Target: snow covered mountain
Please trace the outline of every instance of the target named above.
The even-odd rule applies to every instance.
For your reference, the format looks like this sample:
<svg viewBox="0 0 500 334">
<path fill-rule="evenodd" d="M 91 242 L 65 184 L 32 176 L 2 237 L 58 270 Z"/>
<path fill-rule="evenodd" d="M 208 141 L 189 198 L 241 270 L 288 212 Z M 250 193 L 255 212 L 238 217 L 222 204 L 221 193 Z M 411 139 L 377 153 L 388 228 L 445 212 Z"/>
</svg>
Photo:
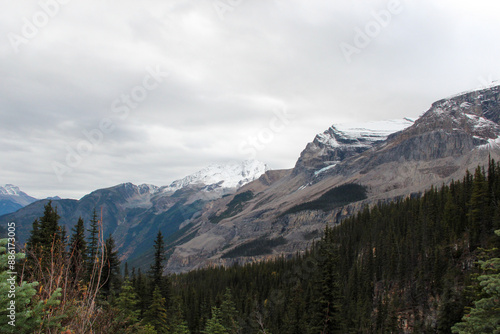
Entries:
<svg viewBox="0 0 500 334">
<path fill-rule="evenodd" d="M 414 120 L 409 118 L 400 119 L 359 123 L 350 123 L 333 125 L 322 133 L 318 134 L 311 143 L 309 143 L 301 154 L 295 166 L 294 173 L 305 172 L 313 173 L 317 175 L 331 168 L 345 159 L 363 152 L 371 148 L 378 143 L 386 140 L 389 135 L 403 130 L 413 125 Z"/>
<path fill-rule="evenodd" d="M 211 165 L 195 173 L 173 182 L 168 186 L 162 188 L 162 192 L 174 192 L 182 188 L 192 185 L 198 185 L 213 186 L 206 189 L 211 189 L 215 187 L 226 188 L 239 188 L 248 183 L 258 178 L 269 169 L 266 164 L 255 160 L 247 160 L 240 163 L 232 163 L 221 165 Z"/>
<path fill-rule="evenodd" d="M 1 215 L 17 211 L 19 209 L 37 200 L 34 198 L 21 191 L 19 187 L 11 184 L 7 184 L 0 187 L 0 215 Z"/>
<path fill-rule="evenodd" d="M 317 136 L 304 149 L 294 169 L 268 172 L 261 178 L 244 186 L 234 195 L 225 197 L 210 204 L 198 219 L 193 220 L 194 228 L 186 233 L 196 233 L 195 237 L 185 242 L 178 242 L 166 266 L 173 271 L 184 271 L 206 266 L 225 265 L 265 260 L 277 255 L 293 254 L 308 247 L 314 235 L 320 235 L 326 224 L 335 224 L 371 204 L 417 194 L 433 186 L 439 186 L 462 178 L 466 170 L 472 171 L 478 166 L 487 165 L 489 157 L 500 161 L 500 86 L 493 87 L 462 94 L 436 102 L 414 122 L 410 119 L 349 125 L 335 125 Z M 251 249 L 252 243 L 266 240 L 271 243 L 284 238 L 286 242 L 273 248 L 272 254 L 264 252 L 258 256 L 232 257 L 231 251 Z M 363 187 L 367 194 L 351 199 L 346 197 L 356 194 L 348 188 L 355 185 Z M 215 225 L 213 217 L 222 217 Z M 337 203 L 338 207 L 332 208 L 332 203 Z"/>
</svg>

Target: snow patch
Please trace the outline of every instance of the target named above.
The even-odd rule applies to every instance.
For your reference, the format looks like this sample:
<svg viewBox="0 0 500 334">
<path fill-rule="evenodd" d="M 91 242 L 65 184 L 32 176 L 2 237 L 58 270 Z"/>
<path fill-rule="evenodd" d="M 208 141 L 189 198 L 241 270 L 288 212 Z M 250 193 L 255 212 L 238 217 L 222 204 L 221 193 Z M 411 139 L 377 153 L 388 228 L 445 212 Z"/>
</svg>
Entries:
<svg viewBox="0 0 500 334">
<path fill-rule="evenodd" d="M 316 176 L 336 166 L 338 164 L 332 164 L 334 165 L 330 165 L 314 172 L 315 177 Z"/>
<path fill-rule="evenodd" d="M 376 142 L 385 140 L 389 135 L 403 130 L 414 124 L 415 119 L 407 118 L 402 119 L 398 119 L 382 121 L 377 121 L 357 123 L 352 123 L 336 124 L 332 126 L 324 132 L 316 136 L 316 140 L 321 143 L 330 147 L 353 146 L 361 147 L 370 146 Z M 349 142 L 349 144 L 345 144 L 339 143 L 339 140 L 343 140 Z"/>
<path fill-rule="evenodd" d="M 0 195 L 19 196 L 21 196 L 22 192 L 19 187 L 16 186 L 12 184 L 5 184 L 4 186 L 0 186 Z"/>
<path fill-rule="evenodd" d="M 162 189 L 163 192 L 176 191 L 189 185 L 200 184 L 208 185 L 219 184 L 224 188 L 238 188 L 248 183 L 257 179 L 269 169 L 267 165 L 257 160 L 247 160 L 240 163 L 233 163 L 222 165 L 211 165 L 193 174 L 189 175 L 182 179 L 177 180 Z"/>
<path fill-rule="evenodd" d="M 445 100 L 449 100 L 455 98 L 472 93 L 481 91 L 498 87 L 500 88 L 500 83 L 499 85 L 498 81 L 495 81 L 490 84 L 481 86 L 471 90 L 462 92 L 458 94 L 455 94 L 446 98 L 445 99 Z"/>
<path fill-rule="evenodd" d="M 489 139 L 488 142 L 488 143 L 478 146 L 479 149 L 491 149 L 495 147 L 499 148 L 500 146 L 500 136 L 498 137 L 493 139 Z"/>
</svg>

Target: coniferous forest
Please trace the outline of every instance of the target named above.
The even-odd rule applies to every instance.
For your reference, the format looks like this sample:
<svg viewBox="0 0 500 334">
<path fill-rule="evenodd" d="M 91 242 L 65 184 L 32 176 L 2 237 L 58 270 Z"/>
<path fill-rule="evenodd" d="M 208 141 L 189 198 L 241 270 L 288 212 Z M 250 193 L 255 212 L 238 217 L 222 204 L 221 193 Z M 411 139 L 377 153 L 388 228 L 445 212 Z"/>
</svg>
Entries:
<svg viewBox="0 0 500 334">
<path fill-rule="evenodd" d="M 57 208 L 48 203 L 42 216 L 33 222 L 31 236 L 22 252 L 17 255 L 18 280 L 16 289 L 17 325 L 14 329 L 8 324 L 7 293 L 10 286 L 1 286 L 0 332 L 5 333 L 247 333 L 285 334 L 373 333 L 500 333 L 500 237 L 494 233 L 500 229 L 500 164 L 490 160 L 489 165 L 466 173 L 463 179 L 410 197 L 368 207 L 336 226 L 327 226 L 321 239 L 307 251 L 288 258 L 227 268 L 209 268 L 176 275 L 164 275 L 166 246 L 160 231 L 154 242 L 154 262 L 146 272 L 125 266 L 120 273 L 120 263 L 112 235 L 103 238 L 102 222 L 95 210 L 88 229 L 84 229 L 84 221 L 80 219 L 69 234 L 58 224 Z M 8 278 L 8 256 L 4 239 L 0 262 L 2 269 L 2 285 Z"/>
</svg>

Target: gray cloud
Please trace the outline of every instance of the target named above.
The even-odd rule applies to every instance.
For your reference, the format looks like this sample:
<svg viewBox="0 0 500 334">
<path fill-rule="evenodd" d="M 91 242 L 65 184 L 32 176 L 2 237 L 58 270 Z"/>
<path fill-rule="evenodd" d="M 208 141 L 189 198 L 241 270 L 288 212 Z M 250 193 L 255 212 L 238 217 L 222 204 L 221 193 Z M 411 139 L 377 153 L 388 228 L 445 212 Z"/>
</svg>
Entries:
<svg viewBox="0 0 500 334">
<path fill-rule="evenodd" d="M 189 1 L 71 1 L 59 7 L 54 15 L 29 38 L 23 35 L 26 23 L 43 14 L 40 4 L 50 0 L 43 0 L 39 3 L 7 2 L 0 14 L 0 110 L 0 155 L 1 183 L 13 183 L 37 197 L 57 195 L 77 198 L 95 189 L 125 182 L 165 184 L 212 163 L 249 158 L 249 139 L 267 135 L 276 113 L 284 110 L 295 115 L 255 152 L 255 157 L 275 168 L 291 168 L 308 141 L 333 123 L 417 116 L 435 100 L 500 78 L 498 33 L 500 29 L 499 6 L 496 1 L 399 1 L 400 11 L 347 62 L 340 43 L 354 45 L 356 34 L 375 22 L 375 13 L 388 10 L 391 0 L 363 1 L 282 0 L 242 1 L 220 17 L 212 1 L 194 3 Z M 147 96 L 139 101 L 134 100 L 126 115 L 116 108 L 127 106 L 122 98 L 139 92 L 152 68 L 169 73 L 155 88 L 146 90 Z M 72 168 L 66 164 L 70 150 L 88 149 L 83 141 L 97 141 Z M 54 161 L 72 170 L 59 179 L 54 171 Z M 24 39 L 16 53 L 11 44 L 13 34 Z M 108 120 L 112 122 L 112 131 L 102 132 L 100 126 Z"/>
</svg>

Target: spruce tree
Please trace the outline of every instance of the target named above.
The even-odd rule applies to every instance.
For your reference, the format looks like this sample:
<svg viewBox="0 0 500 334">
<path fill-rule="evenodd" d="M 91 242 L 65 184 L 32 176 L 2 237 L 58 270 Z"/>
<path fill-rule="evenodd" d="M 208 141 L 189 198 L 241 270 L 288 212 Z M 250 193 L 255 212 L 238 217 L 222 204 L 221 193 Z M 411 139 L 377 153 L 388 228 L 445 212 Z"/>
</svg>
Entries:
<svg viewBox="0 0 500 334">
<path fill-rule="evenodd" d="M 216 307 L 213 307 L 212 310 L 211 318 L 208 320 L 203 333 L 206 334 L 229 334 L 229 332 L 224 326 L 222 323 L 222 318 L 220 309 Z"/>
<path fill-rule="evenodd" d="M 338 245 L 334 244 L 333 236 L 329 227 L 327 225 L 319 250 L 318 270 L 319 274 L 317 285 L 319 291 L 317 303 L 317 308 L 313 318 L 313 331 L 326 334 L 343 333 L 344 329 L 341 313 L 342 303 L 342 288 L 340 284 L 340 276 L 338 270 L 339 269 L 340 257 L 338 249 Z"/>
<path fill-rule="evenodd" d="M 52 207 L 52 201 L 49 201 L 44 207 L 44 215 L 33 222 L 33 229 L 29 238 L 26 249 L 28 254 L 27 263 L 27 267 L 28 271 L 33 271 L 36 266 L 39 270 L 46 266 L 51 259 L 57 258 L 62 259 L 64 255 L 63 231 L 58 222 L 60 218 L 56 209 Z"/>
<path fill-rule="evenodd" d="M 6 252 L 7 239 L 0 239 L 0 333 L 32 333 L 40 331 L 42 329 L 48 332 L 59 327 L 60 318 L 56 318 L 46 319 L 51 308 L 60 304 L 61 289 L 59 288 L 46 300 L 39 300 L 34 303 L 37 290 L 38 282 L 33 282 L 29 283 L 25 281 L 18 283 L 12 275 L 12 271 L 9 267 L 9 260 L 12 260 L 12 256 Z M 17 260 L 21 260 L 25 257 L 25 253 L 18 253 L 13 257 Z M 11 286 L 15 286 L 15 298 L 11 292 Z M 11 309 L 13 304 L 16 310 L 11 313 L 9 306 Z"/>
<path fill-rule="evenodd" d="M 165 298 L 162 297 L 159 287 L 157 286 L 153 292 L 152 302 L 144 316 L 144 322 L 145 322 L 153 326 L 158 333 L 168 333 L 168 324 L 167 311 L 165 305 Z"/>
<path fill-rule="evenodd" d="M 240 327 L 238 323 L 238 312 L 235 305 L 233 301 L 233 297 L 229 288 L 226 288 L 220 310 L 221 312 L 221 322 L 223 326 L 227 329 L 228 333 L 234 334 L 238 333 Z"/>
<path fill-rule="evenodd" d="M 471 242 L 474 248 L 480 246 L 482 241 L 484 242 L 487 223 L 486 221 L 487 217 L 487 211 L 488 185 L 483 172 L 480 167 L 477 167 L 474 177 L 472 187 L 472 191 L 469 204 L 468 213 L 467 215 L 471 229 Z"/>
<path fill-rule="evenodd" d="M 481 286 L 484 296 L 480 299 L 474 302 L 474 307 L 463 317 L 461 322 L 452 327 L 452 332 L 461 334 L 488 333 L 500 333 L 500 258 L 493 257 L 485 261 L 480 261 L 481 268 L 485 273 L 477 278 L 478 284 Z M 500 229 L 494 232 L 500 237 Z"/>
<path fill-rule="evenodd" d="M 78 279 L 82 273 L 86 270 L 87 266 L 87 247 L 85 237 L 84 220 L 80 217 L 77 223 L 73 229 L 73 233 L 70 240 L 69 257 L 70 255 L 70 264 L 72 272 L 75 278 Z"/>
<path fill-rule="evenodd" d="M 157 236 L 154 243 L 154 261 L 150 268 L 150 276 L 154 285 L 158 285 L 159 286 L 162 279 L 164 267 L 163 261 L 164 262 L 166 258 L 164 253 L 165 249 L 163 238 L 161 231 L 158 231 Z"/>
<path fill-rule="evenodd" d="M 118 258 L 118 253 L 115 249 L 115 243 L 111 234 L 105 241 L 104 260 L 102 273 L 101 280 L 102 286 L 101 291 L 104 296 L 108 296 L 112 293 L 120 279 L 120 272 L 119 270 L 120 262 Z"/>
<path fill-rule="evenodd" d="M 190 334 L 188 327 L 183 315 L 182 308 L 182 301 L 178 295 L 172 302 L 171 313 L 170 311 L 171 317 L 169 321 L 170 334 Z"/>
<path fill-rule="evenodd" d="M 162 233 L 159 230 L 154 243 L 154 261 L 150 268 L 149 274 L 151 282 L 151 288 L 153 291 L 157 285 L 159 287 L 163 298 L 165 298 L 167 308 L 169 307 L 171 295 L 170 297 L 170 281 L 168 277 L 163 275 L 165 267 L 164 263 L 166 259 L 165 252 L 165 247 Z"/>
<path fill-rule="evenodd" d="M 35 219 L 29 240 L 28 241 L 27 246 L 30 251 L 39 250 L 41 251 L 43 255 L 48 255 L 51 251 L 53 247 L 60 247 L 61 243 L 62 231 L 58 223 L 60 217 L 57 213 L 57 210 L 52 207 L 52 201 L 49 201 L 44 207 L 44 215 L 38 219 Z"/>
<path fill-rule="evenodd" d="M 87 256 L 88 261 L 87 266 L 87 276 L 89 280 L 92 277 L 95 265 L 99 263 L 99 222 L 96 210 L 94 208 L 88 231 L 89 235 L 87 251 L 88 255 Z"/>
<path fill-rule="evenodd" d="M 138 317 L 140 312 L 137 308 L 138 298 L 132 285 L 130 281 L 127 276 L 122 284 L 121 291 L 116 301 L 116 306 L 120 311 L 120 315 L 119 313 L 120 320 L 130 325 L 138 322 Z"/>
<path fill-rule="evenodd" d="M 139 307 L 140 312 L 140 316 L 143 317 L 147 311 L 150 298 L 147 292 L 148 291 L 147 287 L 146 278 L 144 274 L 143 276 L 141 269 L 139 268 L 135 279 L 134 280 L 134 288 L 139 298 L 138 309 Z M 133 275 L 135 276 L 135 272 Z"/>
</svg>

